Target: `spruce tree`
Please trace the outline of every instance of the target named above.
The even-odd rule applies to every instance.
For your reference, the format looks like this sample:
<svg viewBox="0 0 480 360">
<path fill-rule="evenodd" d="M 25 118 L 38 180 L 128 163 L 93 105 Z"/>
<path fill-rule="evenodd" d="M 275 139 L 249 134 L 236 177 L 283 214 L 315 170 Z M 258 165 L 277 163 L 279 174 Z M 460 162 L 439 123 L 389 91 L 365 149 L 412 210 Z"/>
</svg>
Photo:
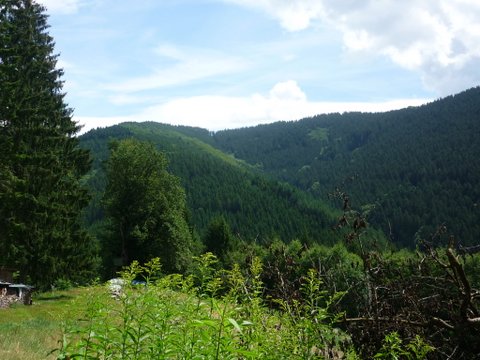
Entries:
<svg viewBox="0 0 480 360">
<path fill-rule="evenodd" d="M 88 194 L 79 181 L 90 168 L 90 157 L 87 151 L 79 149 L 76 134 L 80 128 L 72 119 L 72 110 L 65 104 L 61 78 L 64 72 L 56 67 L 58 55 L 54 54 L 54 41 L 48 33 L 47 17 L 44 7 L 31 0 L 0 0 L 0 171 L 0 252 L 0 262 L 19 269 L 21 280 L 31 282 L 41 288 L 47 287 L 58 278 L 77 280 L 85 279 L 95 270 L 95 251 L 92 240 L 80 226 L 80 213 L 88 202 Z"/>
</svg>

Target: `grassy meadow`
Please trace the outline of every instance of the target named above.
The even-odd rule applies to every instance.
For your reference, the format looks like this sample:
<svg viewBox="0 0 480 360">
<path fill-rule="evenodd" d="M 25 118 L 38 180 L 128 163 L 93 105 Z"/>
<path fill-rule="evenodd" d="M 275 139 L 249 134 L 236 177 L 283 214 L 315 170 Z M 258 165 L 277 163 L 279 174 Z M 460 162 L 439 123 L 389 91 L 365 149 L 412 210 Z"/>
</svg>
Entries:
<svg viewBox="0 0 480 360">
<path fill-rule="evenodd" d="M 62 336 L 62 324 L 69 319 L 73 319 L 78 312 L 83 307 L 85 300 L 84 295 L 88 289 L 81 288 L 64 291 L 56 291 L 33 295 L 33 305 L 27 306 L 20 304 L 16 304 L 7 309 L 0 309 L 0 360 L 20 360 L 55 359 L 55 354 L 48 354 L 59 345 L 59 340 Z"/>
</svg>

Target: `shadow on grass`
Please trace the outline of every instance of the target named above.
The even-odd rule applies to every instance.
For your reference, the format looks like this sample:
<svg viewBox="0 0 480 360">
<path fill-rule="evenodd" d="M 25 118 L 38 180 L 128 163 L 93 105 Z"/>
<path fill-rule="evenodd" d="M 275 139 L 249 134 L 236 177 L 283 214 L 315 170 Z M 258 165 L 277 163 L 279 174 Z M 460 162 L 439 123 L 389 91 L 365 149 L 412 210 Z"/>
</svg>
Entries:
<svg viewBox="0 0 480 360">
<path fill-rule="evenodd" d="M 74 297 L 70 295 L 60 294 L 41 294 L 37 296 L 35 296 L 34 300 L 41 301 L 51 301 L 66 300 L 73 299 Z"/>
</svg>

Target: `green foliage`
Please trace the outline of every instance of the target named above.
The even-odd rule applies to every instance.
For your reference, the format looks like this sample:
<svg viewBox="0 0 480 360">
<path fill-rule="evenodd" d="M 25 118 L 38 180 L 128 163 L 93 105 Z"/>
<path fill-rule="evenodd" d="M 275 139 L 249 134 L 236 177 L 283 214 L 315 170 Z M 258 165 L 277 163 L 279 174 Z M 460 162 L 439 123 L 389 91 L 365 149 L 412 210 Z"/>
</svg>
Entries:
<svg viewBox="0 0 480 360">
<path fill-rule="evenodd" d="M 220 216 L 213 219 L 208 226 L 206 234 L 204 238 L 204 243 L 206 250 L 214 254 L 225 264 L 227 260 L 226 258 L 228 253 L 235 249 L 239 245 L 239 241 L 234 236 L 229 226 L 224 217 Z"/>
<path fill-rule="evenodd" d="M 344 294 L 339 300 L 338 307 L 350 315 L 355 314 L 364 306 L 367 300 L 367 295 L 365 287 L 365 276 L 363 264 L 363 260 L 357 255 L 348 251 L 344 245 L 340 243 L 332 247 L 315 244 L 307 246 L 296 240 L 287 244 L 277 239 L 270 244 L 263 254 L 259 252 L 265 265 L 263 275 L 263 279 L 267 296 L 274 299 L 282 299 L 289 302 L 301 296 L 302 290 L 302 277 L 311 269 L 315 269 L 322 282 L 323 290 L 328 292 L 329 297 L 337 293 Z"/>
<path fill-rule="evenodd" d="M 110 231 L 106 249 L 111 256 L 106 258 L 121 258 L 123 264 L 128 264 L 134 260 L 144 262 L 153 257 L 161 257 L 165 272 L 183 271 L 187 268 L 191 257 L 192 237 L 186 221 L 186 208 L 185 195 L 178 179 L 167 171 L 167 161 L 164 155 L 156 150 L 151 144 L 130 139 L 111 143 L 111 154 L 106 164 L 107 185 L 104 197 L 105 206 Z"/>
<path fill-rule="evenodd" d="M 70 280 L 62 278 L 60 278 L 56 280 L 55 281 L 53 284 L 53 288 L 56 290 L 68 290 L 72 288 L 73 286 L 72 282 Z"/>
<path fill-rule="evenodd" d="M 47 31 L 48 25 L 44 7 L 28 0 L 0 0 L 0 151 L 2 155 L 0 165 L 0 249 L 3 263 L 20 270 L 20 281 L 31 282 L 39 288 L 48 288 L 56 278 L 63 277 L 70 280 L 84 282 L 95 273 L 97 264 L 96 245 L 80 226 L 79 219 L 82 209 L 89 202 L 87 193 L 79 181 L 90 168 L 89 152 L 77 148 L 78 140 L 74 137 L 80 127 L 71 119 L 72 110 L 64 103 L 61 77 L 64 72 L 56 67 L 57 57 L 54 53 L 54 41 Z"/>
<path fill-rule="evenodd" d="M 308 136 L 312 139 L 319 141 L 328 141 L 329 137 L 328 135 L 329 133 L 329 129 L 327 128 L 323 128 L 319 127 L 312 130 L 308 133 Z"/>
<path fill-rule="evenodd" d="M 325 320 L 333 317 L 321 304 L 324 296 L 314 274 L 307 277 L 311 285 L 305 285 L 306 296 L 316 300 L 304 306 L 298 303 L 297 312 L 273 311 L 265 307 L 261 299 L 262 289 L 261 275 L 262 265 L 258 259 L 253 259 L 247 274 L 242 274 L 238 266 L 229 271 L 218 270 L 215 266 L 217 261 L 211 253 L 197 258 L 198 274 L 193 276 L 169 275 L 142 287 L 132 286 L 129 280 L 147 272 L 150 265 L 141 266 L 135 263 L 124 271 L 125 283 L 123 294 L 118 300 L 111 299 L 103 288 L 92 288 L 88 296 L 90 300 L 82 324 L 68 323 L 57 353 L 57 359 L 95 359 L 102 358 L 143 359 L 173 358 L 192 359 L 280 359 L 284 358 L 299 359 L 323 359 L 331 354 L 338 355 L 349 352 L 352 360 L 354 355 L 349 345 L 348 337 Z M 216 291 L 219 287 L 226 288 L 222 296 Z M 196 281 L 198 286 L 192 286 L 192 281 Z"/>
<path fill-rule="evenodd" d="M 281 299 L 277 300 L 286 314 L 289 321 L 289 325 L 294 329 L 297 335 L 294 345 L 294 352 L 298 352 L 303 359 L 314 358 L 328 354 L 334 354 L 333 357 L 337 357 L 342 345 L 349 341 L 349 337 L 345 334 L 332 327 L 341 314 L 334 314 L 331 307 L 343 296 L 343 293 L 336 293 L 332 296 L 328 296 L 328 292 L 321 288 L 322 282 L 317 271 L 313 269 L 309 269 L 307 274 L 302 280 L 300 290 L 302 297 L 289 302 Z M 325 349 L 319 348 L 319 339 L 321 339 L 320 344 L 325 344 Z"/>
<path fill-rule="evenodd" d="M 480 254 L 479 253 L 475 254 L 469 255 L 465 257 L 464 262 L 465 272 L 468 274 L 469 280 L 474 288 L 480 288 Z"/>
<path fill-rule="evenodd" d="M 386 334 L 381 350 L 373 357 L 376 359 L 381 359 L 398 360 L 402 359 L 409 360 L 419 360 L 426 359 L 428 353 L 432 352 L 434 349 L 423 341 L 418 335 L 408 344 L 404 345 L 398 333 L 393 332 L 387 335 Z"/>
</svg>

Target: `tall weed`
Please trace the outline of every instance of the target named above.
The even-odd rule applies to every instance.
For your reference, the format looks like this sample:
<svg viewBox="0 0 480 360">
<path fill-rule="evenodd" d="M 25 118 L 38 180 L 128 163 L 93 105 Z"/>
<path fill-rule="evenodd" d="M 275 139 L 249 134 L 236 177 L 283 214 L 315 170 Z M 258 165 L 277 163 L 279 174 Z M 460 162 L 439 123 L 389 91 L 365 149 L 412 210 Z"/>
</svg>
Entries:
<svg viewBox="0 0 480 360">
<path fill-rule="evenodd" d="M 157 258 L 142 266 L 135 261 L 121 273 L 124 285 L 121 295 L 116 299 L 111 297 L 107 287 L 98 286 L 91 289 L 91 299 L 80 320 L 66 324 L 61 345 L 57 351 L 58 359 L 243 359 L 330 359 L 355 358 L 348 336 L 334 326 L 337 315 L 331 312 L 332 305 L 340 299 L 342 294 L 328 296 L 316 271 L 311 269 L 302 280 L 302 299 L 289 302 L 279 299 L 280 309 L 275 310 L 266 306 L 263 297 L 264 288 L 261 278 L 263 265 L 258 258 L 253 258 L 247 271 L 243 271 L 236 265 L 230 270 L 217 269 L 217 258 L 209 252 L 195 259 L 197 269 L 189 276 L 175 275 L 159 276 L 161 268 Z M 145 281 L 133 286 L 140 277 Z"/>
</svg>

